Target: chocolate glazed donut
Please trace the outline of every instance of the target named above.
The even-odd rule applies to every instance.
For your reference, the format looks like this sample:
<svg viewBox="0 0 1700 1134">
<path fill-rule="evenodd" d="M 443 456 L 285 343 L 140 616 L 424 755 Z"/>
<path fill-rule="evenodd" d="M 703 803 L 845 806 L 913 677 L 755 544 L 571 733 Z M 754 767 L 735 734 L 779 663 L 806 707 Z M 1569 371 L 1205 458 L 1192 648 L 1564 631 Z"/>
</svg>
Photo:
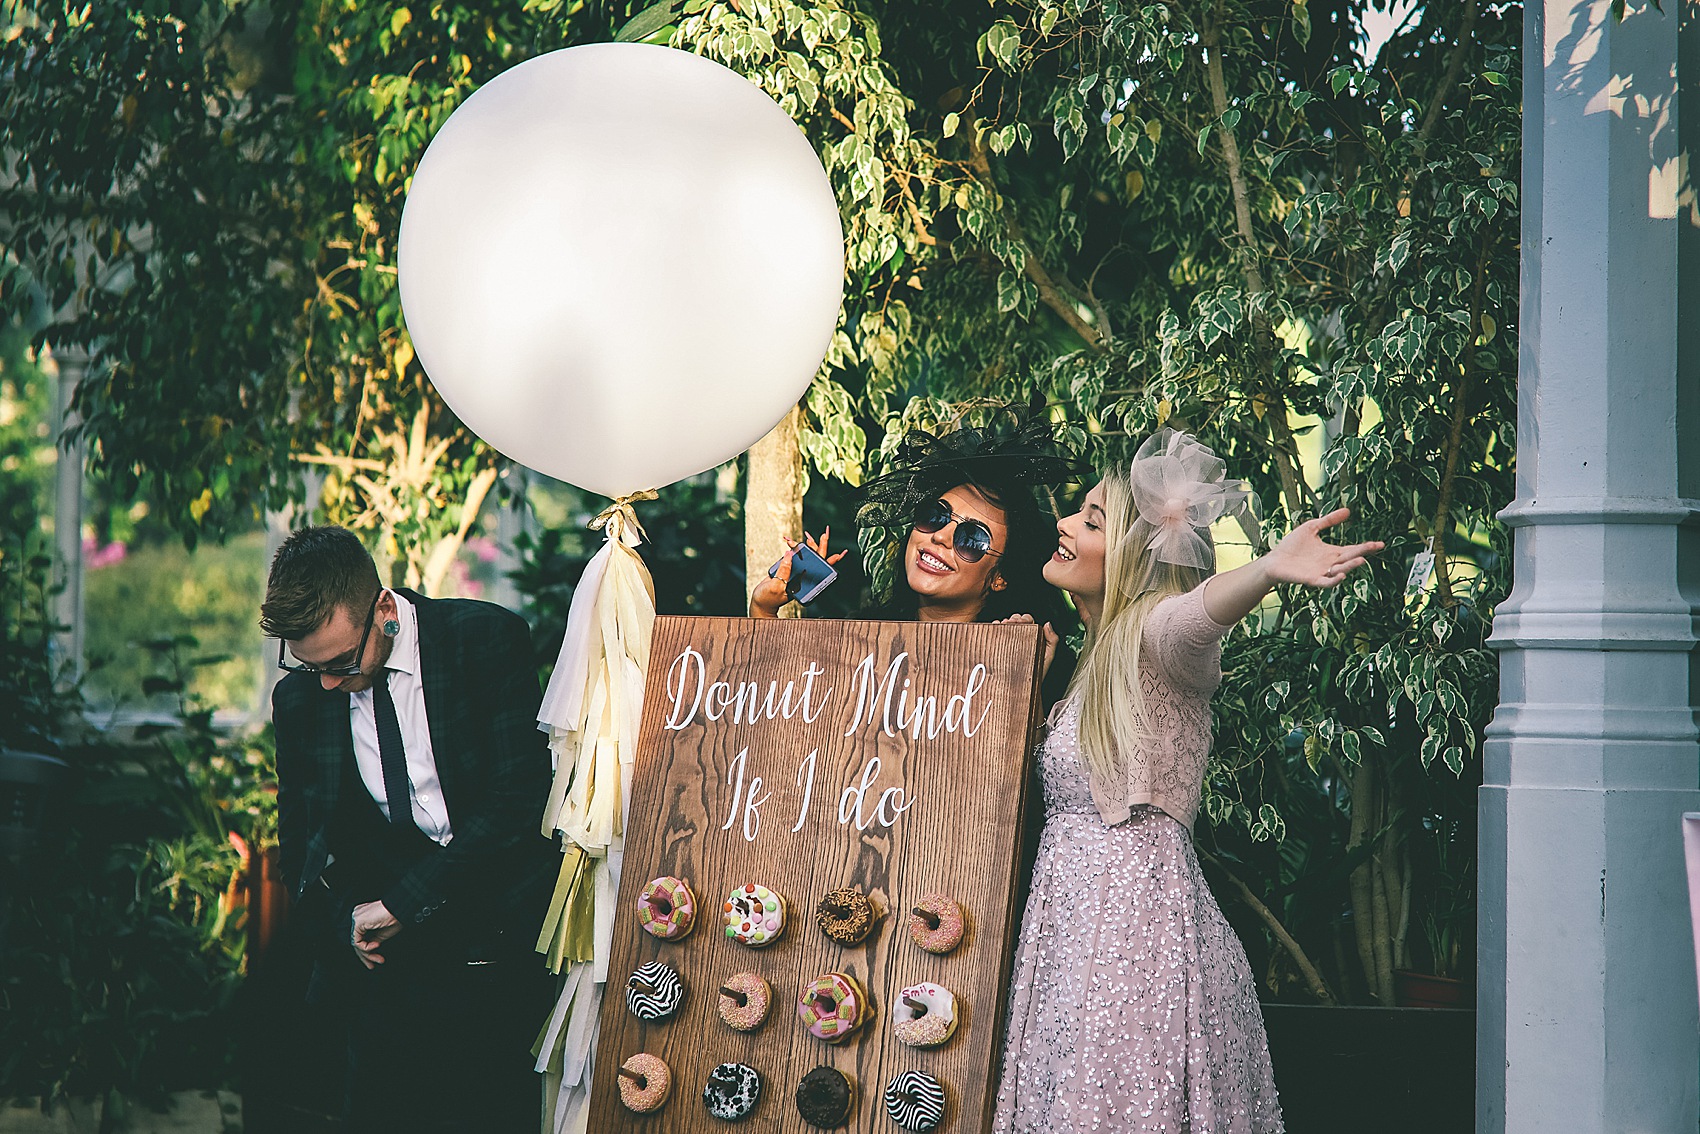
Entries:
<svg viewBox="0 0 1700 1134">
<path fill-rule="evenodd" d="M 833 1067 L 822 1065 L 812 1070 L 803 1077 L 796 1091 L 796 1103 L 800 1116 L 812 1126 L 822 1129 L 832 1129 L 844 1125 L 854 1108 L 854 1084 L 847 1076 Z"/>
</svg>

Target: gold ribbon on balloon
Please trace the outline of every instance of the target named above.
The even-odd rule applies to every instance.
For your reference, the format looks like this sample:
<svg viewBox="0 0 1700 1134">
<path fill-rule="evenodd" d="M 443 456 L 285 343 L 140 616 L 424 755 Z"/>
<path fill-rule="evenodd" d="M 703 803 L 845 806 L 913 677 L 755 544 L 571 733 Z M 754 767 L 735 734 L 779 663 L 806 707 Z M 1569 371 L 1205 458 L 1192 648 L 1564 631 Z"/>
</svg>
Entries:
<svg viewBox="0 0 1700 1134">
<path fill-rule="evenodd" d="M 658 492 L 654 490 L 643 490 L 614 498 L 613 502 L 596 514 L 588 524 L 589 529 L 604 531 L 607 538 L 627 543 L 626 533 L 631 532 L 639 543 L 647 539 L 647 533 L 637 518 L 633 504 L 658 499 Z"/>
</svg>

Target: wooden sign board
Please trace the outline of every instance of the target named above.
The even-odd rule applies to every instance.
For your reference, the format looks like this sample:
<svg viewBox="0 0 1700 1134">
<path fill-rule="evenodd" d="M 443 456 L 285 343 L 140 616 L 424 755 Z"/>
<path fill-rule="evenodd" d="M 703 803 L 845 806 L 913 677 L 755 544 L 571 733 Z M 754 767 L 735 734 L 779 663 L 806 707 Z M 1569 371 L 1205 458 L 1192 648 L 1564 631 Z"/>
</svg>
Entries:
<svg viewBox="0 0 1700 1134">
<path fill-rule="evenodd" d="M 1038 701 L 1040 641 L 1036 626 L 662 617 L 655 624 L 592 1097 L 591 1131 L 706 1132 L 734 1129 L 708 1113 L 701 1096 L 711 1070 L 722 1062 L 747 1063 L 762 1075 L 762 1099 L 739 1130 L 809 1134 L 794 1099 L 801 1076 L 823 1063 L 841 1070 L 855 1083 L 856 1098 L 846 1131 L 899 1131 L 883 1108 L 885 1084 L 906 1070 L 927 1071 L 944 1085 L 948 1105 L 941 1132 L 989 1131 L 1015 932 L 1018 858 Z M 809 1034 L 797 1017 L 796 999 L 815 977 L 837 971 L 854 975 L 872 1003 L 872 1018 L 846 1042 L 832 1047 Z M 955 993 L 961 1024 L 944 1046 L 907 1048 L 893 1034 L 891 1008 L 902 989 L 926 980 Z M 783 894 L 790 914 L 778 943 L 753 950 L 726 937 L 721 912 L 730 891 L 751 882 Z M 701 908 L 695 930 L 681 941 L 661 941 L 639 927 L 636 903 L 646 883 L 663 875 L 688 881 Z M 815 907 L 827 890 L 856 886 L 888 914 L 862 944 L 842 948 L 816 928 Z M 678 970 L 687 989 L 682 1009 L 670 1020 L 645 1024 L 626 1009 L 626 980 L 639 965 L 659 960 Z M 968 927 L 960 946 L 944 956 L 923 951 L 909 938 L 908 911 L 927 892 L 943 892 L 961 903 Z M 659 1056 L 672 1069 L 672 1092 L 662 1110 L 639 1116 L 621 1106 L 616 1076 L 622 1062 L 637 1052 Z M 773 988 L 773 1008 L 760 1030 L 743 1034 L 724 1025 L 717 1012 L 720 985 L 740 970 L 760 973 Z"/>
</svg>

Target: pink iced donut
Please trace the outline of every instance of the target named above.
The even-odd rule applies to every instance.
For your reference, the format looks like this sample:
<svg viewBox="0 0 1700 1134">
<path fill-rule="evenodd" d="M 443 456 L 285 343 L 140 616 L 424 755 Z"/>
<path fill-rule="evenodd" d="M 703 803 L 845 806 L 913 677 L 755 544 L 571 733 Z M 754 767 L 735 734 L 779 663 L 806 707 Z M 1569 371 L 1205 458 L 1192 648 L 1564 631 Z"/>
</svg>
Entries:
<svg viewBox="0 0 1700 1134">
<path fill-rule="evenodd" d="M 664 876 L 652 880 L 645 886 L 638 899 L 639 922 L 643 929 L 652 935 L 665 940 L 678 941 L 689 935 L 693 927 L 696 913 L 696 899 L 687 883 L 674 877 Z"/>
<path fill-rule="evenodd" d="M 909 933 L 914 943 L 926 952 L 937 954 L 948 953 L 960 944 L 964 931 L 964 913 L 959 904 L 947 896 L 936 893 L 925 893 L 913 908 L 908 920 Z"/>
<path fill-rule="evenodd" d="M 759 975 L 752 972 L 739 972 L 728 978 L 720 987 L 717 1009 L 721 1020 L 735 1030 L 743 1032 L 753 1031 L 760 1027 L 770 1010 L 772 990 L 768 982 Z"/>
<path fill-rule="evenodd" d="M 787 909 L 783 896 L 763 885 L 751 883 L 733 889 L 724 904 L 724 920 L 726 936 L 753 949 L 772 945 L 784 932 Z"/>
<path fill-rule="evenodd" d="M 641 1053 L 631 1057 L 618 1069 L 617 1080 L 621 1103 L 629 1110 L 639 1113 L 648 1113 L 659 1109 L 665 1102 L 670 1092 L 670 1070 L 664 1061 L 651 1054 Z"/>
<path fill-rule="evenodd" d="M 804 988 L 798 999 L 797 1011 L 809 1034 L 830 1044 L 842 1043 L 864 1023 L 868 1014 L 866 997 L 859 983 L 850 974 L 835 972 L 819 976 Z"/>
</svg>

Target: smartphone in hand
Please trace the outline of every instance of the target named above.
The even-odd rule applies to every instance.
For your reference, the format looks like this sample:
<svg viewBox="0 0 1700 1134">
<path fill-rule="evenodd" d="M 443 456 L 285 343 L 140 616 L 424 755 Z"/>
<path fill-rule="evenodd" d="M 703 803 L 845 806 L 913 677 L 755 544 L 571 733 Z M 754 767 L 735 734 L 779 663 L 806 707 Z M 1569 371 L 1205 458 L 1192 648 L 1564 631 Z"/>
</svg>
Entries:
<svg viewBox="0 0 1700 1134">
<path fill-rule="evenodd" d="M 801 604 L 808 604 L 838 577 L 836 570 L 803 542 L 797 546 L 792 554 L 791 566 L 787 587 L 788 594 Z M 768 577 L 776 577 L 784 560 L 782 559 L 769 568 Z"/>
</svg>

